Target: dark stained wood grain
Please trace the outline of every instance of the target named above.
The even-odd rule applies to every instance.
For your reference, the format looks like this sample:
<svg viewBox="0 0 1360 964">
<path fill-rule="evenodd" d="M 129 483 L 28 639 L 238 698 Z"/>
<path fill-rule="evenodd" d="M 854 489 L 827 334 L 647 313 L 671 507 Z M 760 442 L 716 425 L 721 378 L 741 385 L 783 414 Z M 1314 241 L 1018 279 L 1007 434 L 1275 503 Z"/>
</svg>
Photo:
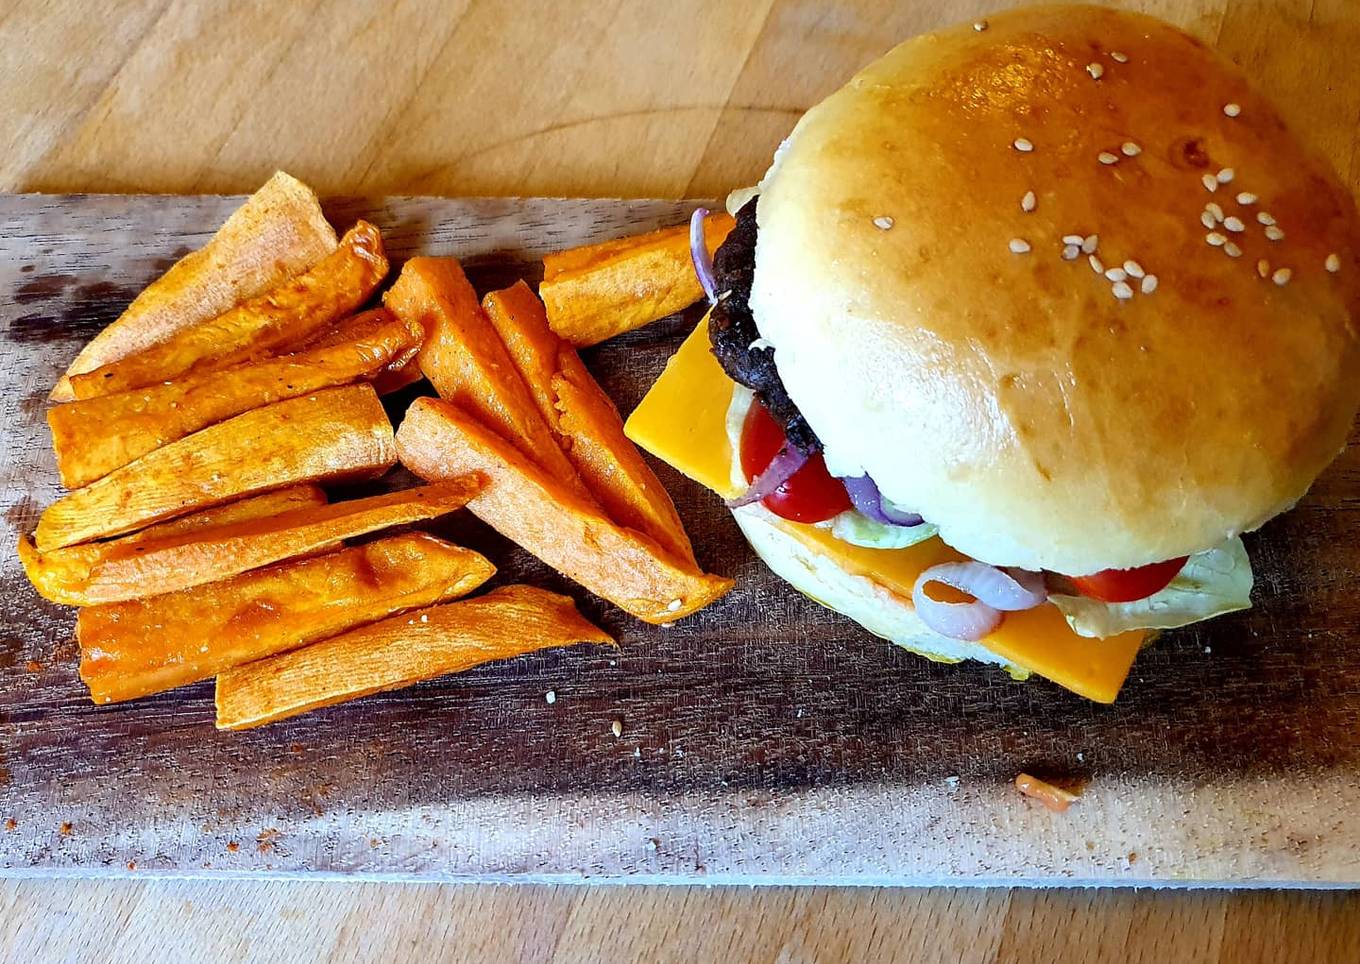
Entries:
<svg viewBox="0 0 1360 964">
<path fill-rule="evenodd" d="M 238 735 L 214 731 L 210 683 L 111 708 L 92 706 L 77 678 L 72 612 L 41 601 L 25 582 L 12 549 L 58 492 L 44 418 L 46 392 L 76 349 L 180 254 L 203 243 L 237 198 L 0 196 L 0 493 L 7 525 L 0 537 L 0 869 L 15 872 L 146 872 L 362 874 L 381 876 L 873 881 L 1360 882 L 1360 539 L 1360 448 L 1349 449 L 1297 509 L 1247 540 L 1259 575 L 1255 609 L 1164 637 L 1142 654 L 1117 705 L 1095 706 L 1041 680 L 1021 685 L 989 667 L 941 667 L 899 651 L 787 590 L 757 563 L 717 498 L 661 466 L 706 567 L 739 580 L 730 598 L 671 629 L 650 628 L 593 599 L 464 515 L 433 529 L 486 552 L 502 570 L 497 582 L 521 580 L 568 592 L 622 643 L 620 651 L 582 649 L 536 654 Z M 481 289 L 536 275 L 542 252 L 682 221 L 690 206 L 673 202 L 402 198 L 330 202 L 328 212 L 340 227 L 362 214 L 382 227 L 398 259 L 417 252 L 458 254 Z M 587 362 L 625 412 L 633 406 L 697 317 L 692 311 L 587 352 Z M 1008 788 L 1020 769 L 1086 782 L 1084 799 L 1063 817 L 1036 809 Z"/>
</svg>

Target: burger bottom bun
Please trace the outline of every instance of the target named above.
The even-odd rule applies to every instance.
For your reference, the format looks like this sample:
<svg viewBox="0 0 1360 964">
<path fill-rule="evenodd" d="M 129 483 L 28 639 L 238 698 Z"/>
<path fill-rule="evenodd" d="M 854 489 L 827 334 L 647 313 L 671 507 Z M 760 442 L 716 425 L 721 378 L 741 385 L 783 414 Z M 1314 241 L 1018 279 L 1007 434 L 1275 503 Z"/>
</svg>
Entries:
<svg viewBox="0 0 1360 964">
<path fill-rule="evenodd" d="M 779 529 L 758 504 L 733 510 L 733 515 L 748 542 L 770 569 L 800 592 L 826 608 L 847 616 L 872 633 L 898 646 L 936 662 L 955 663 L 966 659 L 1005 667 L 1015 676 L 1028 675 L 978 643 L 950 639 L 932 631 L 921 620 L 910 603 L 866 578 L 849 572 Z"/>
</svg>

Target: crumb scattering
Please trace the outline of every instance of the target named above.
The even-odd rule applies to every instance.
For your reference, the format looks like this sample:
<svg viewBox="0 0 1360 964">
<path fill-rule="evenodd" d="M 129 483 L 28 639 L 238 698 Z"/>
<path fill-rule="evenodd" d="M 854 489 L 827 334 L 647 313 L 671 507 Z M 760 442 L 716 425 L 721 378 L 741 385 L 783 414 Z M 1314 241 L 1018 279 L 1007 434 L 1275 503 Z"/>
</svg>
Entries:
<svg viewBox="0 0 1360 964">
<path fill-rule="evenodd" d="M 1077 795 L 1044 780 L 1022 772 L 1015 777 L 1014 784 L 1021 794 L 1035 800 L 1053 812 L 1065 812 L 1073 802 L 1077 801 Z"/>
</svg>

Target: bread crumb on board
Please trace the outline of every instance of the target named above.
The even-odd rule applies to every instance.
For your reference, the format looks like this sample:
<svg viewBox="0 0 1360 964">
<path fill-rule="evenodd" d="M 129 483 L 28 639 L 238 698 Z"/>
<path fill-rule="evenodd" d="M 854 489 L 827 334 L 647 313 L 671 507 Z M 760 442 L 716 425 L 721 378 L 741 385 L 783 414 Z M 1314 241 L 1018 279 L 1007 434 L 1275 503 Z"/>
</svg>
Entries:
<svg viewBox="0 0 1360 964">
<path fill-rule="evenodd" d="M 1022 772 L 1015 777 L 1014 784 L 1021 794 L 1035 800 L 1053 812 L 1063 813 L 1079 798 L 1076 794 L 1029 774 Z"/>
</svg>

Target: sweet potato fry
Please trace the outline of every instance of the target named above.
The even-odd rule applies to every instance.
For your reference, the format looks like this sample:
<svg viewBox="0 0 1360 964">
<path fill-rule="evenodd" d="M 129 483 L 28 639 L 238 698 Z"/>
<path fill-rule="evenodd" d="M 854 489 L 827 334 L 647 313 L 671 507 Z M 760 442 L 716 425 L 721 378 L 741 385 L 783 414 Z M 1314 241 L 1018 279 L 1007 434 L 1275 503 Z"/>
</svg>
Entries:
<svg viewBox="0 0 1360 964">
<path fill-rule="evenodd" d="M 592 345 L 679 311 L 698 300 L 704 294 L 691 266 L 688 226 L 679 226 L 629 238 L 619 239 L 549 255 L 544 258 L 544 278 L 539 288 L 553 331 L 579 348 Z M 711 254 L 720 245 L 735 224 L 726 213 L 715 213 L 705 219 L 705 240 Z"/>
<path fill-rule="evenodd" d="M 88 372 L 168 339 L 177 331 L 221 315 L 237 304 L 278 286 L 290 277 L 308 270 L 337 247 L 336 234 L 325 218 L 315 195 L 305 184 L 279 171 L 235 211 L 204 247 L 185 256 L 135 298 L 124 313 L 83 348 L 53 391 L 52 398 L 61 402 L 74 398 L 68 376 Z"/>
<path fill-rule="evenodd" d="M 490 293 L 483 299 L 483 308 L 507 348 L 540 409 L 587 488 L 614 521 L 648 535 L 677 558 L 694 565 L 693 550 L 670 496 L 623 430 L 623 421 L 616 407 L 587 370 L 574 349 L 551 331 L 541 302 L 523 281 L 507 289 Z"/>
<path fill-rule="evenodd" d="M 569 598 L 527 586 L 509 586 L 470 600 L 433 607 L 366 626 L 325 641 L 225 671 L 218 676 L 216 690 L 217 728 L 233 730 L 250 728 L 328 706 L 538 650 L 584 643 L 611 644 L 612 638 L 580 616 Z"/>
<path fill-rule="evenodd" d="M 373 386 L 379 395 L 386 396 L 416 383 L 424 377 L 417 360 L 414 359 L 404 364 L 396 367 L 390 366 L 373 379 Z"/>
<path fill-rule="evenodd" d="M 40 553 L 29 536 L 20 535 L 17 545 L 17 555 L 30 582 L 42 596 L 56 602 L 72 602 L 67 585 L 76 585 L 95 568 L 100 560 L 119 552 L 131 553 L 141 546 L 240 522 L 274 516 L 297 509 L 327 505 L 327 495 L 319 486 L 307 484 L 265 493 L 216 506 L 160 523 L 118 538 Z M 331 544 L 322 551 L 339 547 Z"/>
<path fill-rule="evenodd" d="M 48 418 L 61 481 L 69 490 L 85 485 L 160 447 L 253 408 L 359 380 L 378 378 L 391 364 L 408 361 L 418 349 L 423 332 L 380 309 L 341 329 L 344 338 L 291 355 L 248 362 L 218 371 L 193 371 L 174 381 L 50 408 Z"/>
<path fill-rule="evenodd" d="M 417 342 L 413 350 L 392 361 L 379 373 L 370 380 L 379 395 L 386 395 L 415 383 L 423 377 L 419 367 L 419 350 L 424 340 L 424 329 L 419 323 L 408 319 L 397 319 L 417 336 Z M 391 318 L 397 316 L 384 308 L 363 313 L 308 341 L 293 350 L 311 349 L 331 346 L 367 333 L 366 328 L 372 325 L 370 319 L 381 316 Z"/>
<path fill-rule="evenodd" d="M 265 518 L 298 509 L 327 505 L 328 498 L 323 489 L 313 484 L 302 484 L 218 505 L 145 528 L 138 532 L 98 544 L 105 547 L 120 545 L 135 545 L 160 538 L 198 531 L 252 519 Z"/>
<path fill-rule="evenodd" d="M 427 335 L 419 356 L 421 370 L 441 396 L 457 402 L 506 439 L 565 486 L 588 500 L 588 492 L 555 440 L 527 388 L 477 300 L 476 294 L 455 258 L 415 257 L 405 264 L 394 286 L 384 296 L 384 304 L 401 318 L 421 324 Z"/>
<path fill-rule="evenodd" d="M 35 535 L 37 549 L 44 551 L 119 534 L 245 496 L 306 482 L 382 475 L 395 461 L 392 428 L 371 385 L 354 385 L 290 399 L 245 413 L 160 448 L 59 500 L 42 513 Z"/>
<path fill-rule="evenodd" d="M 342 540 L 395 526 L 437 517 L 462 507 L 482 486 L 481 480 L 471 477 L 335 504 L 298 509 L 265 518 L 252 518 L 213 527 L 157 537 L 78 545 L 39 553 L 26 538 L 20 541 L 20 556 L 30 580 L 44 597 L 63 604 L 86 606 L 147 597 L 187 589 L 287 559 L 331 549 Z"/>
<path fill-rule="evenodd" d="M 192 370 L 214 370 L 281 351 L 289 344 L 299 342 L 359 308 L 387 274 L 388 264 L 378 228 L 361 220 L 343 237 L 338 248 L 309 270 L 213 319 L 180 330 L 168 339 L 139 352 L 69 379 L 74 393 L 78 399 L 98 397 L 173 380 Z"/>
<path fill-rule="evenodd" d="M 505 536 L 588 589 L 649 623 L 668 623 L 701 609 L 730 590 L 733 581 L 705 573 L 668 553 L 648 536 L 610 521 L 597 507 L 580 499 L 456 405 L 440 399 L 420 398 L 411 405 L 398 431 L 398 454 L 404 466 L 427 480 L 454 478 L 474 471 L 487 477 L 486 489 L 469 503 L 469 510 Z"/>
<path fill-rule="evenodd" d="M 414 531 L 304 560 L 292 560 L 191 589 L 150 598 L 82 609 L 77 618 L 77 637 L 81 647 L 80 673 L 95 703 L 123 701 L 196 682 L 238 665 L 300 647 L 400 612 L 451 600 L 473 591 L 494 574 L 494 566 L 478 553 Z"/>
</svg>

